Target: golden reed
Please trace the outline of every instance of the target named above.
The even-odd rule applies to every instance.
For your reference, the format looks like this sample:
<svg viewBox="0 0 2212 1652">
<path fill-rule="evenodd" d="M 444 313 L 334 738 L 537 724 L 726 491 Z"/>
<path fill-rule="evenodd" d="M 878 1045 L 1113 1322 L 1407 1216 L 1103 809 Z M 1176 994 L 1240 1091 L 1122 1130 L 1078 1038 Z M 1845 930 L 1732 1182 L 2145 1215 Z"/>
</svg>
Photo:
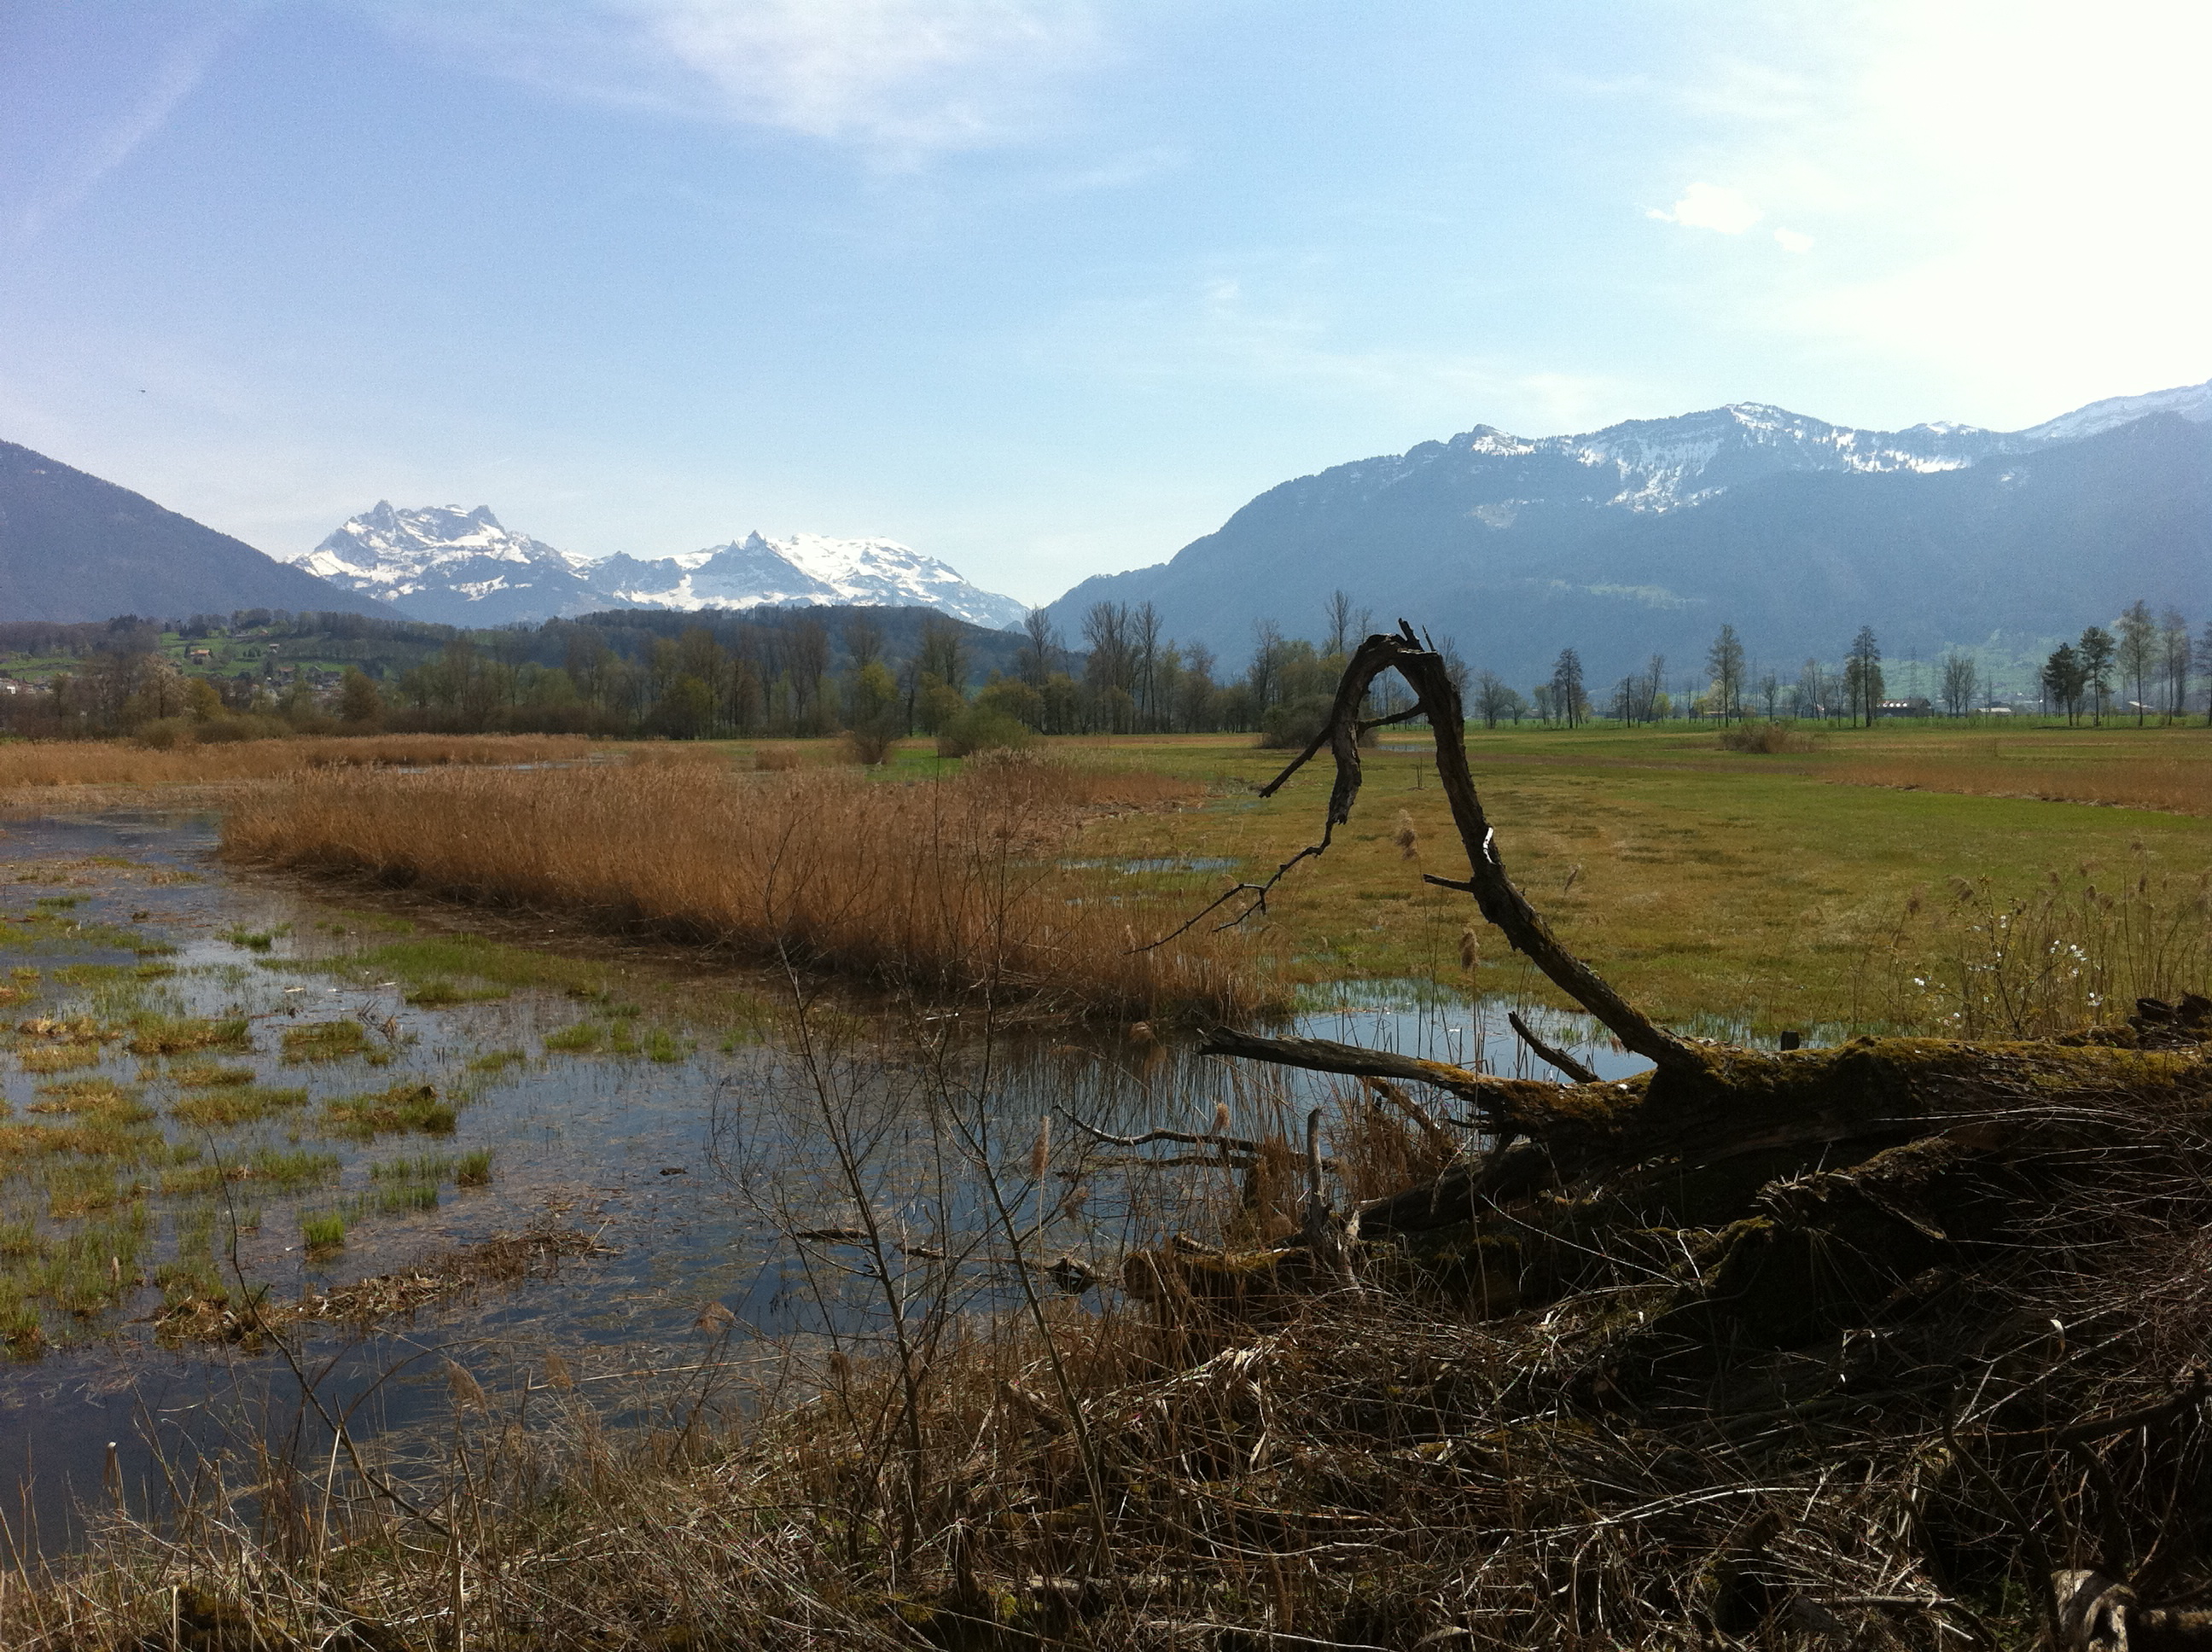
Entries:
<svg viewBox="0 0 2212 1652">
<path fill-rule="evenodd" d="M 659 763 L 516 772 L 316 773 L 234 805 L 224 822 L 224 852 L 247 861 L 329 873 L 363 875 L 467 900 L 517 905 L 726 946 L 743 954 L 933 996 L 975 996 L 1083 1016 L 1235 1017 L 1279 1009 L 1286 992 L 1248 938 L 1199 932 L 1151 952 L 1134 946 L 1174 927 L 1189 906 L 1188 896 L 1147 896 L 1134 878 L 1064 864 L 1061 854 L 1087 816 L 1196 799 L 1195 783 L 1144 772 L 1101 772 L 1013 756 L 975 763 L 943 782 L 896 783 L 842 769 L 740 774 L 720 764 Z"/>
<path fill-rule="evenodd" d="M 431 734 L 267 739 L 152 750 L 124 741 L 30 741 L 0 743 L 0 791 L 18 787 L 194 784 L 265 778 L 322 768 L 392 766 L 424 767 L 455 764 L 509 764 L 581 759 L 592 747 L 587 738 L 566 736 L 459 736 Z"/>
</svg>

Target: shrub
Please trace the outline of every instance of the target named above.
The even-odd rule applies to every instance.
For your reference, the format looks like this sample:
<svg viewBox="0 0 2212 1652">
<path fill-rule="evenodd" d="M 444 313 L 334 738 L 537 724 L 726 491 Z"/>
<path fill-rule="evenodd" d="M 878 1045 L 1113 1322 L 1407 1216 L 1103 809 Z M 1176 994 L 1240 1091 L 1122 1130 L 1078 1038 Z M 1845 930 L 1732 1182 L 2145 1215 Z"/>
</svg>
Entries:
<svg viewBox="0 0 2212 1652">
<path fill-rule="evenodd" d="M 167 750 L 195 743 L 198 731 L 192 720 L 183 717 L 171 717 L 154 720 L 141 726 L 134 736 L 137 744 L 148 750 Z"/>
<path fill-rule="evenodd" d="M 1033 744 L 1035 734 L 1016 718 L 986 706 L 975 706 L 958 713 L 943 725 L 937 738 L 937 752 L 939 756 L 963 757 L 989 750 L 1022 750 Z"/>
<path fill-rule="evenodd" d="M 850 760 L 864 766 L 879 766 L 888 762 L 897 746 L 897 737 L 888 730 L 856 728 L 848 731 L 843 738 L 844 749 Z"/>
<path fill-rule="evenodd" d="M 1258 746 L 1264 750 L 1302 750 L 1317 736 L 1327 723 L 1333 704 L 1332 696 L 1316 695 L 1274 706 L 1262 714 Z M 1371 747 L 1376 744 L 1376 735 L 1370 730 L 1360 734 L 1359 744 Z"/>
<path fill-rule="evenodd" d="M 1769 755 L 1811 752 L 1814 748 L 1814 738 L 1785 721 L 1777 720 L 1764 722 L 1747 721 L 1723 730 L 1717 741 L 1721 749 L 1741 752 Z"/>
</svg>

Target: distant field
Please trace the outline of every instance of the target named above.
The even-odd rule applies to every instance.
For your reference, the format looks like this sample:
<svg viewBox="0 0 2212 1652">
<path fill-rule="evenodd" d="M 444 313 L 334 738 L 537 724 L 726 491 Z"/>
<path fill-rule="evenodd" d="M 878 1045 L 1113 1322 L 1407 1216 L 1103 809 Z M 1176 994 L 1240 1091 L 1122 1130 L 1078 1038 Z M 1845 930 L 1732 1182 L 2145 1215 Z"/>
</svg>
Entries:
<svg viewBox="0 0 2212 1652">
<path fill-rule="evenodd" d="M 2202 728 L 2102 731 L 1839 731 L 1810 755 L 1748 756 L 1717 750 L 1712 735 L 1590 731 L 1474 732 L 1469 740 L 1477 777 L 1507 868 L 1570 942 L 1652 1013 L 1678 1022 L 1708 1015 L 1771 1027 L 1864 1021 L 1876 1015 L 1875 985 L 1861 977 L 1871 944 L 1899 924 L 1916 890 L 1938 907 L 1955 878 L 1989 879 L 1998 891 L 2027 893 L 2087 864 L 2108 884 L 2153 872 L 2192 879 L 2212 863 L 2212 737 Z M 1268 915 L 1312 977 L 1416 977 L 1458 981 L 1457 940 L 1472 902 L 1420 882 L 1422 871 L 1465 872 L 1424 746 L 1401 738 L 1374 755 L 1358 813 L 1325 859 L 1297 868 L 1270 900 Z M 1132 859 L 1233 857 L 1243 872 L 1186 877 L 1194 905 L 1238 875 L 1264 874 L 1316 834 L 1329 782 L 1325 770 L 1301 776 L 1274 799 L 1249 794 L 1285 760 L 1234 738 L 1059 742 L 1105 760 L 1138 762 L 1214 778 L 1216 798 L 1197 816 L 1095 823 L 1085 845 Z M 1481 934 L 1483 988 L 1543 993 L 1543 984 L 1491 933 Z M 1393 839 L 1401 810 L 1415 825 L 1419 859 L 1409 862 Z M 2155 798 L 2203 813 L 2155 811 L 2141 805 Z"/>
</svg>

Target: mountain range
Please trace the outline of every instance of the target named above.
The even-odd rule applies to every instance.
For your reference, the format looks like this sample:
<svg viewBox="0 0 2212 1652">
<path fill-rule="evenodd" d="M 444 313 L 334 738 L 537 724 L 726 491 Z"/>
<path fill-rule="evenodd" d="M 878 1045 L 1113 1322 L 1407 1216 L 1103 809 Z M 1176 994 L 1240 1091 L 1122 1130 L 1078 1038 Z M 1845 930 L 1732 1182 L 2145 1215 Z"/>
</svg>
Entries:
<svg viewBox="0 0 2212 1652">
<path fill-rule="evenodd" d="M 413 618 L 462 625 L 492 625 L 623 608 L 702 609 L 803 604 L 928 607 L 994 629 L 1019 622 L 1025 605 L 974 586 L 943 562 L 888 539 L 847 540 L 803 533 L 774 541 L 756 531 L 740 540 L 665 558 L 641 559 L 619 554 L 593 562 L 502 525 L 488 507 L 432 507 L 401 508 L 384 501 L 342 525 L 294 565 L 356 596 L 373 598 Z"/>
<path fill-rule="evenodd" d="M 257 607 L 382 612 L 378 605 L 270 559 L 259 550 L 124 489 L 15 444 L 0 441 L 0 619 L 74 622 L 106 619 L 127 612 L 159 618 Z"/>
<path fill-rule="evenodd" d="M 1280 483 L 1162 564 L 1082 581 L 1051 607 L 1071 641 L 1094 603 L 1153 604 L 1167 635 L 1206 644 L 1232 663 L 1249 654 L 1257 623 L 1276 621 L 1291 635 L 1316 635 L 1327 593 L 1340 587 L 1384 624 L 1402 615 L 1454 639 L 1468 660 L 1523 683 L 1540 678 L 1563 647 L 1581 652 L 1594 689 L 1657 652 L 1691 665 L 1723 623 L 1734 623 L 1754 655 L 1786 670 L 1802 657 L 1837 658 L 1860 624 L 1871 624 L 1893 658 L 2001 636 L 2030 639 L 2075 633 L 2141 597 L 2203 616 L 2212 605 L 2212 383 L 2100 402 L 2014 433 L 1936 422 L 1894 431 L 1857 430 L 1754 402 L 1532 440 L 1488 427 Z"/>
</svg>

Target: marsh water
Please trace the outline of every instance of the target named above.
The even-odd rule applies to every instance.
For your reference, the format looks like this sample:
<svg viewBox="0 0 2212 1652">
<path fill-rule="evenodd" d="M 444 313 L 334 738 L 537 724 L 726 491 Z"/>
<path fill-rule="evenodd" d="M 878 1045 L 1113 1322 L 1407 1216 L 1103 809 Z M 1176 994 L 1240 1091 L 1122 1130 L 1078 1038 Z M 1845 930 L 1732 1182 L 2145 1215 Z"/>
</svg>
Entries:
<svg viewBox="0 0 2212 1652">
<path fill-rule="evenodd" d="M 1034 1261 L 1073 1259 L 1097 1277 L 1221 1193 L 1218 1175 L 1146 1171 L 1080 1131 L 1206 1130 L 1225 1102 L 1241 1134 L 1279 1128 L 1342 1083 L 1310 1074 L 1234 1069 L 1140 1028 L 1085 1033 L 981 1025 L 977 1016 L 899 1016 L 698 956 L 647 956 L 501 920 L 485 941 L 464 913 L 376 902 L 227 867 L 210 815 L 106 814 L 9 822 L 0 834 L 0 977 L 9 1035 L 0 1179 L 0 1303 L 10 1357 L 0 1369 L 0 1479 L 10 1542 L 52 1551 L 71 1542 L 79 1504 L 111 1498 L 153 1514 L 218 1461 L 249 1462 L 272 1442 L 312 1456 L 331 1450 L 330 1415 L 397 1449 L 432 1432 L 473 1379 L 494 1404 L 526 1405 L 551 1373 L 616 1421 L 648 1422 L 667 1408 L 746 1403 L 715 1375 L 771 1365 L 826 1339 L 864 1338 L 884 1311 L 883 1283 L 848 1254 L 864 1199 L 897 1269 L 896 1290 L 982 1307 L 1010 1300 L 1010 1236 Z M 590 1249 L 515 1278 L 465 1287 L 371 1327 L 296 1319 L 291 1349 L 191 1333 L 194 1301 L 290 1303 L 363 1279 L 428 1272 L 497 1235 L 556 1232 Z M 1290 1029 L 1516 1074 L 1530 1071 L 1503 1006 L 1385 982 L 1337 990 Z M 1535 1012 L 1540 1030 L 1610 1078 L 1640 1067 L 1579 1018 Z"/>
</svg>

